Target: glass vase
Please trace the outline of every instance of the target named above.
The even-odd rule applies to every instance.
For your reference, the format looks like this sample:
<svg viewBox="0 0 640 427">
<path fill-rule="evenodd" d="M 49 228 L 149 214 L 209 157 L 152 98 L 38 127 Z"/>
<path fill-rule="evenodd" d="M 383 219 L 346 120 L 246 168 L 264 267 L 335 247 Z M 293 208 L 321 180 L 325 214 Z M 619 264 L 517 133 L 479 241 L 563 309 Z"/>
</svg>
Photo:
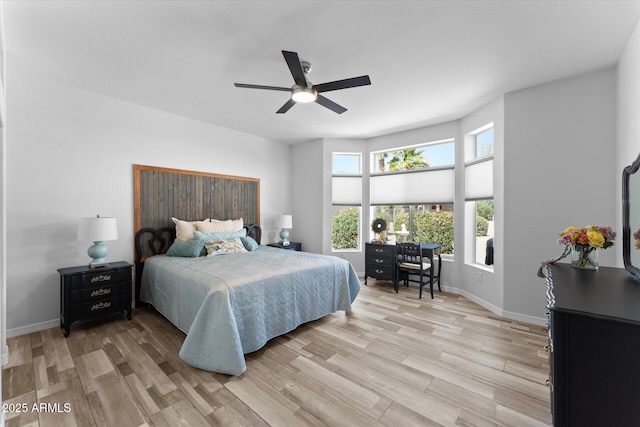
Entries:
<svg viewBox="0 0 640 427">
<path fill-rule="evenodd" d="M 571 250 L 571 265 L 576 268 L 591 270 L 598 270 L 599 266 L 599 249 L 597 248 L 586 245 L 575 245 Z"/>
</svg>

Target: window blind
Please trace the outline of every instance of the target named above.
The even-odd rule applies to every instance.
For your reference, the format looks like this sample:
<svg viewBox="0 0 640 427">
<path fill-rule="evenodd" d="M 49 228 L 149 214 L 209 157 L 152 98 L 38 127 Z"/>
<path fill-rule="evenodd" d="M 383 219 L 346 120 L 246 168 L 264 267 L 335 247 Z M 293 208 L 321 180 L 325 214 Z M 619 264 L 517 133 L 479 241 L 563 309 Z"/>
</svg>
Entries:
<svg viewBox="0 0 640 427">
<path fill-rule="evenodd" d="M 332 205 L 353 206 L 362 206 L 362 177 L 354 175 L 332 175 Z"/>
<path fill-rule="evenodd" d="M 484 158 L 465 164 L 465 200 L 469 201 L 478 200 L 489 199 L 493 198 L 493 156 Z"/>
<path fill-rule="evenodd" d="M 408 171 L 372 174 L 370 178 L 370 205 L 395 205 L 418 204 L 449 204 L 454 202 L 455 182 L 454 166 L 448 167 L 432 168 Z"/>
</svg>

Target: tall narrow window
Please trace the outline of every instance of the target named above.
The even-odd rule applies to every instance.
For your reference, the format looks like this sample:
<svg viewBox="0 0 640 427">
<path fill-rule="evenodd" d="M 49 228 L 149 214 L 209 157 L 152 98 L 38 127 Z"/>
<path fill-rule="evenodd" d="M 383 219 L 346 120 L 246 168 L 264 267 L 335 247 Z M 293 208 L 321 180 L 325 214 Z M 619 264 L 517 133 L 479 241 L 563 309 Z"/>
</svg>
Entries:
<svg viewBox="0 0 640 427">
<path fill-rule="evenodd" d="M 347 251 L 360 250 L 361 246 L 360 241 L 362 193 L 362 182 L 361 153 L 332 153 L 332 160 L 332 251 Z"/>
<path fill-rule="evenodd" d="M 491 123 L 469 134 L 465 139 L 465 263 L 493 266 L 494 209 L 493 194 L 493 173 L 494 133 L 493 124 Z"/>
</svg>

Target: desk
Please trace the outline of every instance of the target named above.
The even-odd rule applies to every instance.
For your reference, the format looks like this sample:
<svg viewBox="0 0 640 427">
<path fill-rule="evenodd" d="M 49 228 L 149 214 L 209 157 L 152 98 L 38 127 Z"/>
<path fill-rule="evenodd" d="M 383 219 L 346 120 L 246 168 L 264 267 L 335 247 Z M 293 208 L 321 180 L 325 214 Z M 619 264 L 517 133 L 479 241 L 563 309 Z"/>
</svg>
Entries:
<svg viewBox="0 0 640 427">
<path fill-rule="evenodd" d="M 399 283 L 396 272 L 397 268 L 396 263 L 396 257 L 395 244 L 382 244 L 366 243 L 365 248 L 365 285 L 367 285 L 367 278 L 372 277 L 381 280 L 387 280 L 392 282 L 394 286 L 394 291 L 398 293 Z M 436 243 L 422 243 L 421 246 L 423 255 L 429 258 L 431 264 L 430 277 L 434 284 L 437 283 L 440 291 L 441 268 L 442 264 L 441 257 L 441 245 Z M 434 260 L 435 255 L 438 257 L 437 270 L 437 275 Z"/>
<path fill-rule="evenodd" d="M 430 281 L 435 285 L 437 282 L 438 286 L 438 290 L 441 291 L 440 281 L 441 279 L 441 268 L 442 264 L 441 255 L 441 244 L 435 243 L 421 243 L 422 255 L 428 257 L 430 261 L 431 266 L 430 271 Z M 398 293 L 399 285 L 399 277 L 396 277 L 396 280 L 394 284 L 394 290 Z M 434 256 L 438 256 L 437 274 L 435 273 Z"/>
</svg>

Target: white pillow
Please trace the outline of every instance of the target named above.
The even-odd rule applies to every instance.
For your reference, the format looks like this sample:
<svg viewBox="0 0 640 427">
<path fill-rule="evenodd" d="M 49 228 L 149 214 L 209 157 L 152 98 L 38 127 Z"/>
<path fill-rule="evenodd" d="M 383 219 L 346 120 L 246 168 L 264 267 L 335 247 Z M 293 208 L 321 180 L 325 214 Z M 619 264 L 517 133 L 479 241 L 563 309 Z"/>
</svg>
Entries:
<svg viewBox="0 0 640 427">
<path fill-rule="evenodd" d="M 174 217 L 171 218 L 175 225 L 176 229 L 176 239 L 186 241 L 190 240 L 194 240 L 194 233 L 198 224 L 203 223 L 209 223 L 209 218 L 205 219 L 201 221 L 187 221 L 181 220 Z"/>
<path fill-rule="evenodd" d="M 217 232 L 234 232 L 241 231 L 244 226 L 243 219 L 242 218 L 235 220 L 230 220 L 222 221 L 213 219 L 209 222 L 198 222 L 196 225 L 197 231 L 206 233 Z"/>
</svg>

